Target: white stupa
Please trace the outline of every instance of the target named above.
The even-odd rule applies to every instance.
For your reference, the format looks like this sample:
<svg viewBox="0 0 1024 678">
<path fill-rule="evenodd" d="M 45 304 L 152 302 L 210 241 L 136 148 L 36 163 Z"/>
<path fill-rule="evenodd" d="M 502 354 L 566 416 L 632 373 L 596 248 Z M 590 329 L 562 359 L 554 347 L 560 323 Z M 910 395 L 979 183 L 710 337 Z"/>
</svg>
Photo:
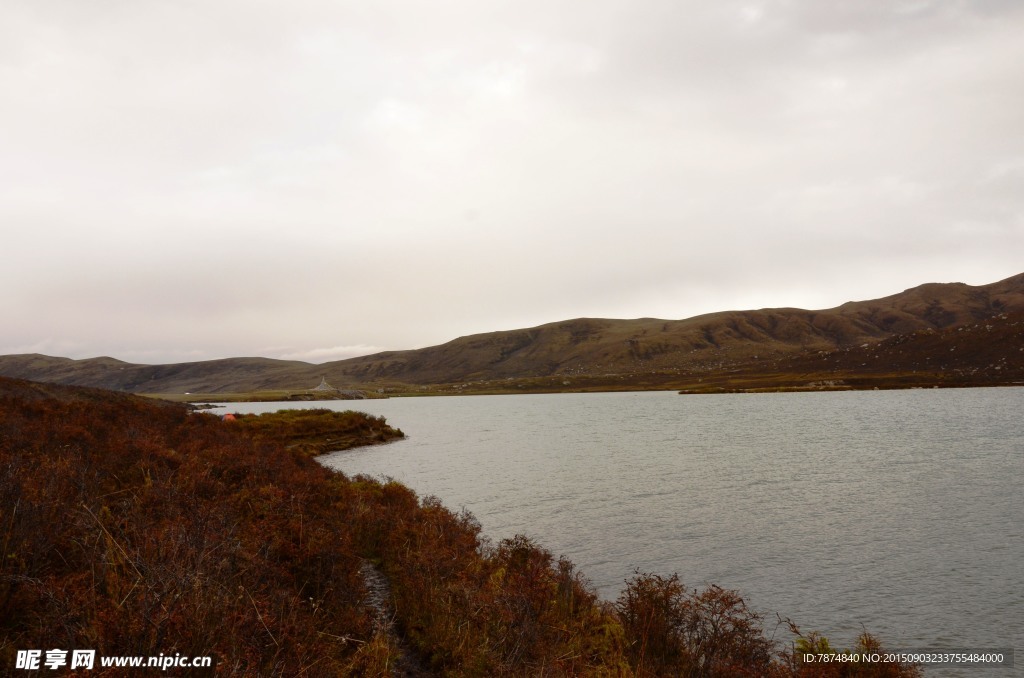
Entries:
<svg viewBox="0 0 1024 678">
<path fill-rule="evenodd" d="M 313 391 L 318 392 L 336 392 L 339 390 L 326 382 L 326 378 L 322 376 L 322 381 L 318 386 L 313 389 Z"/>
</svg>

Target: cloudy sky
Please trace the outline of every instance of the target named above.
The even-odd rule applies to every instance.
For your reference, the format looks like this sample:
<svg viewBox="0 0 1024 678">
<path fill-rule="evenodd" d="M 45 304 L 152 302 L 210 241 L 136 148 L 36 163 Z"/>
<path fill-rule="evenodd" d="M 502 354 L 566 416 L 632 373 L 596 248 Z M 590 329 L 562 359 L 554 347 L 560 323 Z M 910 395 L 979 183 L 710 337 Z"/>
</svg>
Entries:
<svg viewBox="0 0 1024 678">
<path fill-rule="evenodd" d="M 108 355 L 135 362 L 172 362 L 250 355 L 321 361 L 387 349 L 417 348 L 469 334 L 585 316 L 682 318 L 718 310 L 780 306 L 820 308 L 891 294 L 926 281 L 987 284 L 1024 270 L 1024 3 L 1017 0 L 430 0 L 4 0 L 0 15 L 0 354 L 34 352 L 73 357 Z"/>
</svg>

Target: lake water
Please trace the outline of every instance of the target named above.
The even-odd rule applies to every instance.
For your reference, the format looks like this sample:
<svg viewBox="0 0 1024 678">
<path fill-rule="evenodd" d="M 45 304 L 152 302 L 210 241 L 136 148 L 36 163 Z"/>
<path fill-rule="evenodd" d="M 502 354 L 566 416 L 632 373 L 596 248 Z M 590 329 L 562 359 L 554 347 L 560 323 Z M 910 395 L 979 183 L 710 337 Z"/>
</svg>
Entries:
<svg viewBox="0 0 1024 678">
<path fill-rule="evenodd" d="M 423 495 L 437 495 L 449 508 L 470 510 L 494 540 L 522 533 L 575 562 L 605 598 L 614 599 L 633 570 L 678 574 L 690 588 L 712 583 L 739 590 L 756 610 L 791 618 L 806 630 L 818 629 L 841 646 L 849 646 L 864 628 L 881 637 L 889 648 L 1014 648 L 1024 641 L 1024 515 L 1024 388 L 680 396 L 665 392 L 414 398 L 312 404 L 381 414 L 408 434 L 403 442 L 326 455 L 320 461 L 346 473 L 394 477 Z M 931 669 L 928 675 L 1016 675 L 1017 669 L 943 668 Z M 311 405 L 307 403 L 233 404 L 219 411 L 257 412 Z"/>
</svg>

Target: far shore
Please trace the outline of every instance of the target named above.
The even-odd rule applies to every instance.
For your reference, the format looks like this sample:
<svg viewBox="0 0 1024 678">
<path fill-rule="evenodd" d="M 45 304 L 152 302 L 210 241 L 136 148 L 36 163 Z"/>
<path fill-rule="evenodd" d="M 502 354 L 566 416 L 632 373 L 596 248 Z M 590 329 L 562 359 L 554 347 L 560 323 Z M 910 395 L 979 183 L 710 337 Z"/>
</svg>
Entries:
<svg viewBox="0 0 1024 678">
<path fill-rule="evenodd" d="M 357 386 L 334 393 L 318 393 L 308 390 L 271 390 L 247 392 L 203 393 L 149 393 L 140 395 L 165 400 L 194 403 L 256 402 L 316 402 L 389 398 L 464 395 L 489 395 L 655 391 L 673 391 L 687 395 L 734 393 L 824 392 L 868 390 L 884 390 L 1024 386 L 1022 380 L 993 378 L 986 375 L 980 378 L 930 373 L 849 374 L 822 373 L 742 375 L 727 372 L 682 380 L 678 374 L 606 375 L 599 377 L 540 377 L 500 380 L 474 381 L 451 384 L 414 385 L 400 384 Z"/>
</svg>

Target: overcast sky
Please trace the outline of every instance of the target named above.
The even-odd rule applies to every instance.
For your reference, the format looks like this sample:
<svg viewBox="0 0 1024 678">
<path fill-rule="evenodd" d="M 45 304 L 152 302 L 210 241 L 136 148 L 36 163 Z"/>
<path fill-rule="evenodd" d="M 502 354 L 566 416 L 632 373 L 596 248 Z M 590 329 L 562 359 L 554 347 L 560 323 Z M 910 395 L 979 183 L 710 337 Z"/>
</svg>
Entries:
<svg viewBox="0 0 1024 678">
<path fill-rule="evenodd" d="M 682 318 L 713 311 L 774 306 L 821 308 L 894 293 L 924 282 L 990 283 L 1024 271 L 1024 5 L 1020 0 L 704 0 L 288 0 L 3 0 L 0 17 L 0 354 L 34 352 L 78 358 L 105 355 L 147 364 L 254 355 L 319 362 L 381 350 L 421 347 L 476 333 L 579 317 Z"/>
</svg>

